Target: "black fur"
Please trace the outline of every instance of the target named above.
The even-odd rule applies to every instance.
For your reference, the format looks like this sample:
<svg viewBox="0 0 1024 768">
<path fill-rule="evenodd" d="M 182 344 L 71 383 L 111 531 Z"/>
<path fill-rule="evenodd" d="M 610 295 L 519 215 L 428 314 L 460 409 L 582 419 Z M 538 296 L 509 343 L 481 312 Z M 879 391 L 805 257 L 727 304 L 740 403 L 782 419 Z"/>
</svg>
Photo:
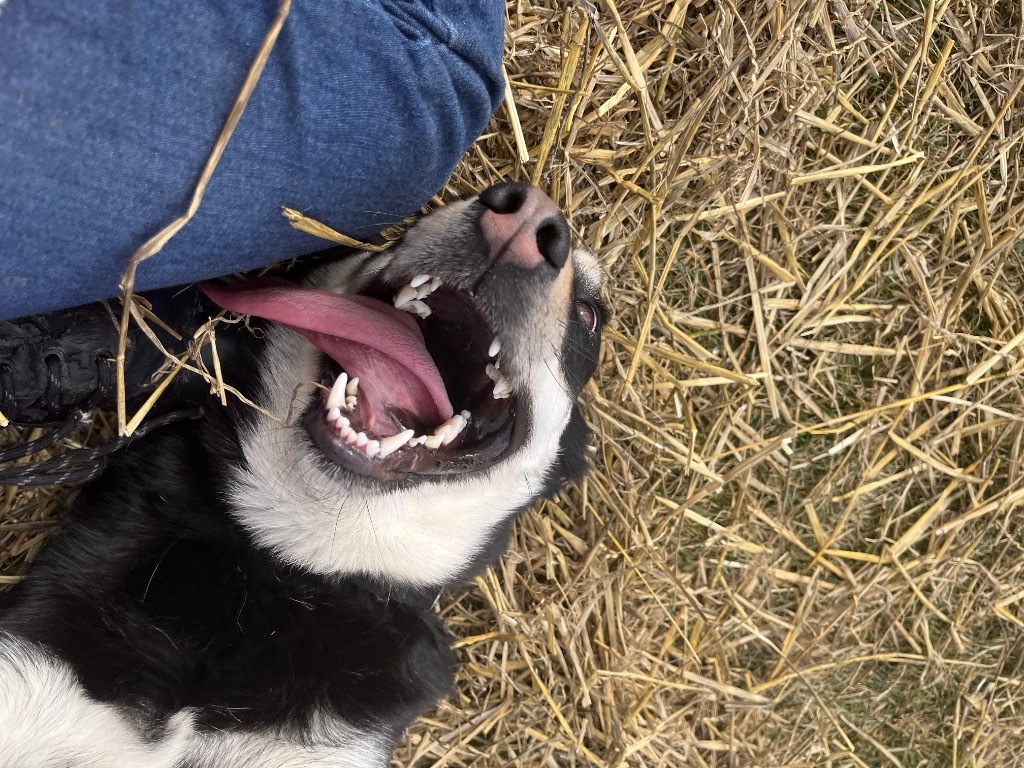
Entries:
<svg viewBox="0 0 1024 768">
<path fill-rule="evenodd" d="M 431 613 L 382 599 L 349 581 L 333 581 L 290 567 L 257 548 L 227 513 L 218 493 L 224 456 L 201 435 L 201 424 L 172 426 L 133 447 L 97 481 L 82 491 L 72 520 L 51 542 L 26 579 L 6 596 L 0 629 L 49 647 L 75 667 L 89 695 L 100 701 L 115 702 L 132 707 L 157 736 L 164 720 L 185 706 L 196 709 L 200 727 L 224 730 L 293 726 L 301 739 L 301 724 L 316 709 L 326 708 L 356 726 L 373 726 L 395 737 L 451 686 L 452 657 L 443 628 Z"/>
</svg>

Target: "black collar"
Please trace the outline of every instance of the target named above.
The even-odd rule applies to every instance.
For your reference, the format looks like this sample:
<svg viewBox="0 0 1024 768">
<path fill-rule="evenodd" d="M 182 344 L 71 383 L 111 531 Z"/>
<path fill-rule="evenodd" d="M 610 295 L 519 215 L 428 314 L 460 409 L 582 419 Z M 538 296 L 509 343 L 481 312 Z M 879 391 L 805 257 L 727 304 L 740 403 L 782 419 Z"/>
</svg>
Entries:
<svg viewBox="0 0 1024 768">
<path fill-rule="evenodd" d="M 384 583 L 362 575 L 354 575 L 346 577 L 347 581 L 357 588 L 370 593 L 380 600 L 386 603 L 398 603 L 419 610 L 430 610 L 439 600 L 442 590 L 436 588 Z"/>
</svg>

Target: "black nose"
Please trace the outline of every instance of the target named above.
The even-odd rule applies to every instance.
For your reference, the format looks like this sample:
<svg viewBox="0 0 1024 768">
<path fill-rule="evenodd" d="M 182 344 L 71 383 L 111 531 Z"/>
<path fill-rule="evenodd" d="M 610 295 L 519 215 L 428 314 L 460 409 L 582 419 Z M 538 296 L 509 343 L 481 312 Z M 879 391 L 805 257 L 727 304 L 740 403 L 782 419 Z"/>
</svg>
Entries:
<svg viewBox="0 0 1024 768">
<path fill-rule="evenodd" d="M 498 258 L 531 269 L 545 262 L 559 271 L 565 264 L 570 250 L 570 236 L 568 224 L 555 203 L 539 189 L 520 182 L 503 182 L 484 190 L 477 198 L 486 209 L 480 220 L 481 229 L 493 252 L 500 254 Z"/>
</svg>

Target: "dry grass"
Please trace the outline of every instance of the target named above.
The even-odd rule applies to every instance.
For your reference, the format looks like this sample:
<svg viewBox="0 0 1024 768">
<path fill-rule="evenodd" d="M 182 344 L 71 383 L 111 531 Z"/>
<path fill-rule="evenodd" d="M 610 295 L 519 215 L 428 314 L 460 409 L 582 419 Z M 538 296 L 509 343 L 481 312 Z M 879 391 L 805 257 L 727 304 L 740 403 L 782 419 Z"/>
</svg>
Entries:
<svg viewBox="0 0 1024 768">
<path fill-rule="evenodd" d="M 509 4 L 509 100 L 451 181 L 451 193 L 506 177 L 534 179 L 565 206 L 580 236 L 610 265 L 615 316 L 588 409 L 598 437 L 591 479 L 525 517 L 502 564 L 442 611 L 459 645 L 458 693 L 414 729 L 395 766 L 828 766 L 1002 767 L 1024 764 L 1024 530 L 1018 512 L 1024 498 L 1020 451 L 1024 424 L 1024 249 L 1017 230 L 1024 204 L 1020 170 L 1024 115 L 1020 5 L 685 0 L 559 5 Z M 49 496 L 8 494 L 1 512 L 31 523 Z M 30 533 L 0 522 L 0 546 L 31 555 Z"/>
</svg>

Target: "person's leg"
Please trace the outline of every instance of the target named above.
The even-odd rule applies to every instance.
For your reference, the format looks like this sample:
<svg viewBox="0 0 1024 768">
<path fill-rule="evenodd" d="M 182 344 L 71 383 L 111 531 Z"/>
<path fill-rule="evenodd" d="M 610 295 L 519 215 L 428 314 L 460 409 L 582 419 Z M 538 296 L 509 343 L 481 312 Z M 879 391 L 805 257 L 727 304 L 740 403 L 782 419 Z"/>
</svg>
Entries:
<svg viewBox="0 0 1024 768">
<path fill-rule="evenodd" d="M 11 318 L 116 296 L 119 276 L 134 249 L 185 209 L 203 164 L 277 8 L 276 0 L 247 4 L 227 0 L 135 3 L 130 0 L 9 0 L 0 11 L 0 318 Z M 281 215 L 281 205 L 291 206 L 347 234 L 366 237 L 414 212 L 437 191 L 500 101 L 503 4 L 497 0 L 294 0 L 290 15 L 242 119 L 214 175 L 198 215 L 160 253 L 140 268 L 136 287 L 140 290 L 189 282 L 273 263 L 322 248 L 324 243 L 292 229 Z"/>
</svg>

